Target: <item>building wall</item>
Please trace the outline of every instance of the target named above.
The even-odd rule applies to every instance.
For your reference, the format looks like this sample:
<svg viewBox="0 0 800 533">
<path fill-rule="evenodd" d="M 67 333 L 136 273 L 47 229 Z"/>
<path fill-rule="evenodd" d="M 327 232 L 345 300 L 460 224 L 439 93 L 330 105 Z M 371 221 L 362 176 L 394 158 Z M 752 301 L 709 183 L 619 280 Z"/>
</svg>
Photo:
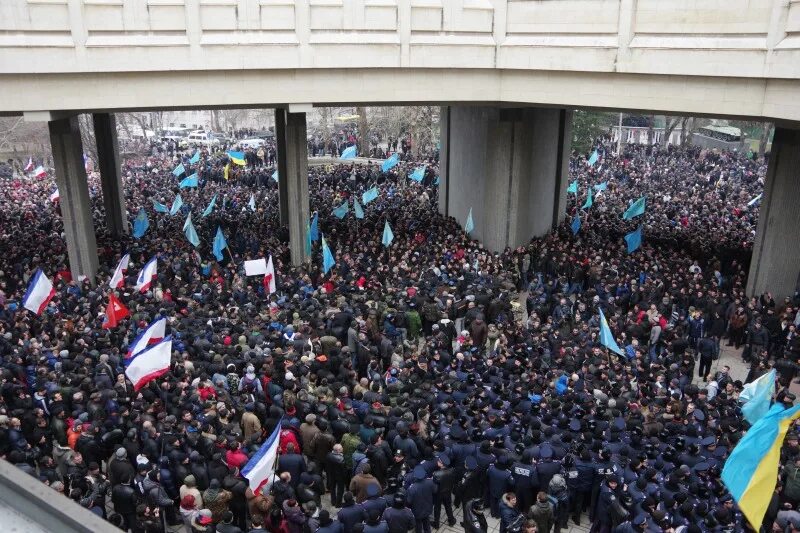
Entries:
<svg viewBox="0 0 800 533">
<path fill-rule="evenodd" d="M 800 120 L 800 107 L 795 96 L 800 86 L 800 1 L 792 0 L 456 0 L 3 0 L 0 4 L 0 95 L 0 113 L 36 110 L 266 105 L 293 103 L 504 102 L 632 108 L 727 115 L 779 117 Z"/>
</svg>

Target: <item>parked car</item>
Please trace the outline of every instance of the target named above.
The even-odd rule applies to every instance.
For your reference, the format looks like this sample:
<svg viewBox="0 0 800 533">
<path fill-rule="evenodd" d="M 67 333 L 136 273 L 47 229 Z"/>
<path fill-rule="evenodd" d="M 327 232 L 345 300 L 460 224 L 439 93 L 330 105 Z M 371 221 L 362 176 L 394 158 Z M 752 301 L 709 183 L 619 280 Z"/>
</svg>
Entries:
<svg viewBox="0 0 800 533">
<path fill-rule="evenodd" d="M 220 140 L 211 133 L 200 131 L 196 131 L 189 134 L 180 144 L 181 147 L 196 146 L 202 146 L 211 147 L 220 145 Z"/>
<path fill-rule="evenodd" d="M 237 142 L 243 148 L 252 149 L 256 149 L 262 147 L 266 144 L 264 140 L 259 138 L 251 138 L 247 139 L 244 139 Z"/>
</svg>

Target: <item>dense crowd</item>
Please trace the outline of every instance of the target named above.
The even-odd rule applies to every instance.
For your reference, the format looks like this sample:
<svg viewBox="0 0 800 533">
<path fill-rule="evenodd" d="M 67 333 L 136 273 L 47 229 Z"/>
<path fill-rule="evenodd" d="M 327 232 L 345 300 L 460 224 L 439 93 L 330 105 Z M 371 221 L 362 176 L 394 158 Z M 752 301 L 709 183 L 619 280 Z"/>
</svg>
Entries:
<svg viewBox="0 0 800 533">
<path fill-rule="evenodd" d="M 70 279 L 59 204 L 50 201 L 54 181 L 20 176 L 0 182 L 0 363 L 0 454 L 8 461 L 124 530 L 157 532 L 182 523 L 186 532 L 365 533 L 427 532 L 447 525 L 487 532 L 489 515 L 500 519 L 500 532 L 557 532 L 586 520 L 600 533 L 743 531 L 747 525 L 718 476 L 725 460 L 747 428 L 737 401 L 743 385 L 724 367 L 710 371 L 724 341 L 743 347 L 751 381 L 774 366 L 780 377 L 775 402 L 791 405 L 796 398 L 788 391 L 800 356 L 798 298 L 747 297 L 743 288 L 758 215 L 757 197 L 763 186 L 765 161 L 693 148 L 627 146 L 619 156 L 601 139 L 595 165 L 575 153 L 569 171 L 579 185 L 560 228 L 517 249 L 492 254 L 437 210 L 437 162 L 429 161 L 421 184 L 405 178 L 418 164 L 403 163 L 384 174 L 377 165 L 309 167 L 310 203 L 337 264 L 324 275 L 318 242 L 307 265 L 290 267 L 287 230 L 279 225 L 277 184 L 268 165 L 230 166 L 225 155 L 204 152 L 197 166 L 199 188 L 180 190 L 171 170 L 193 152 L 128 159 L 123 166 L 125 197 L 131 218 L 144 207 L 151 225 L 141 240 L 107 236 L 98 176 L 88 178 L 101 266 L 96 281 Z M 135 336 L 158 316 L 167 316 L 174 349 L 170 372 L 136 393 L 123 372 L 123 356 Z M 766 531 L 800 531 L 800 447 L 793 431 L 782 449 L 780 480 L 765 520 Z M 254 494 L 240 470 L 280 422 L 281 430 L 276 480 Z M 116 328 L 102 328 L 111 272 L 126 251 L 131 258 L 124 288 L 116 292 L 133 315 Z M 55 280 L 57 294 L 40 317 L 20 308 L 19 301 L 37 267 Z M 267 294 L 261 278 L 244 276 L 243 261 L 272 256 L 277 270 L 277 294 Z M 334 217 L 332 209 L 376 185 L 379 197 L 364 207 L 364 219 Z M 158 281 L 144 294 L 132 290 L 138 269 L 158 253 Z M 625 356 L 616 356 L 599 343 L 599 313 L 602 309 Z M 642 223 L 643 247 L 629 255 L 620 237 Z M 642 195 L 648 200 L 646 214 L 630 222 L 620 219 L 627 206 Z M 230 245 L 222 261 L 215 261 L 210 245 L 219 226 Z M 176 216 L 153 212 L 153 200 L 169 206 L 179 191 L 185 204 Z M 188 242 L 181 228 L 190 211 L 202 243 L 197 249 Z M 387 220 L 396 238 L 387 248 L 380 240 Z M 581 210 L 589 186 L 594 190 L 593 206 Z M 216 208 L 207 218 L 200 215 L 216 194 Z M 576 235 L 569 227 L 577 213 L 583 221 Z"/>
</svg>

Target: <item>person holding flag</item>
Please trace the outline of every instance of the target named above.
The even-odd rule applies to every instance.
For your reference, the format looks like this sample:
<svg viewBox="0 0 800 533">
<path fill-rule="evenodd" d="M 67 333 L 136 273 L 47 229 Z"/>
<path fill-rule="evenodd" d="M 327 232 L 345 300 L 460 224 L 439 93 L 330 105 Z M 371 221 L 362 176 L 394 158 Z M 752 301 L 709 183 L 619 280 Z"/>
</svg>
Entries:
<svg viewBox="0 0 800 533">
<path fill-rule="evenodd" d="M 241 470 L 242 476 L 247 479 L 250 490 L 255 494 L 264 493 L 269 493 L 269 487 L 274 481 L 278 458 L 281 430 L 281 423 L 279 422 L 266 441 L 260 447 L 256 453 L 252 456 Z"/>
</svg>

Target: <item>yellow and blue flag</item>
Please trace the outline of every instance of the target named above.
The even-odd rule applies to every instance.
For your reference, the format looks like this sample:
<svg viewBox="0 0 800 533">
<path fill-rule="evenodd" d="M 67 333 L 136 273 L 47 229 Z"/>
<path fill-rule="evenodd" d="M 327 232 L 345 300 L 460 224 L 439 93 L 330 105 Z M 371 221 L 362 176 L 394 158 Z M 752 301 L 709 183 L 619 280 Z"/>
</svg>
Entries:
<svg viewBox="0 0 800 533">
<path fill-rule="evenodd" d="M 231 164 L 229 163 L 225 165 L 224 170 L 224 178 L 226 181 L 228 180 L 230 176 L 229 177 L 230 168 Z"/>
<path fill-rule="evenodd" d="M 751 427 L 733 450 L 726 462 L 721 475 L 722 480 L 754 530 L 759 531 L 768 507 L 773 496 L 776 484 L 781 450 L 785 436 L 793 421 L 800 417 L 800 404 L 785 410 L 783 404 L 774 404 L 767 413 Z"/>
<path fill-rule="evenodd" d="M 246 166 L 245 156 L 244 152 L 228 151 L 227 154 L 230 160 L 235 164 L 242 166 Z"/>
</svg>

